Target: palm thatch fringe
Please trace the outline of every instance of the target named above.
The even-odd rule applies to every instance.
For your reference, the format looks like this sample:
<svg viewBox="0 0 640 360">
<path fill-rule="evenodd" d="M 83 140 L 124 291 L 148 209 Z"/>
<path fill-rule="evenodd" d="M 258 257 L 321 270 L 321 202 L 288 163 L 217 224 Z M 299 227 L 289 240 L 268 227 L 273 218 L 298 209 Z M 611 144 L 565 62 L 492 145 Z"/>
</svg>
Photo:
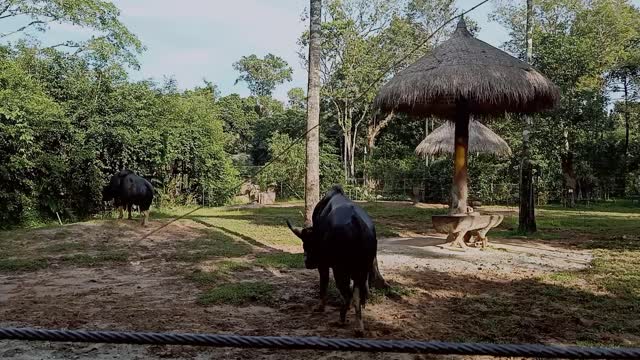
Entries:
<svg viewBox="0 0 640 360">
<path fill-rule="evenodd" d="M 559 100 L 559 88 L 543 75 L 527 64 L 496 48 L 471 36 L 462 19 L 452 37 L 413 64 L 401 71 L 382 87 L 375 101 L 376 106 L 385 111 L 394 111 L 451 119 L 455 113 L 457 104 L 461 101 L 466 101 L 472 114 L 480 115 L 484 114 L 493 115 L 507 112 L 522 113 L 532 113 L 555 107 Z"/>
<path fill-rule="evenodd" d="M 489 128 L 472 118 L 469 124 L 469 152 L 474 153 L 485 153 L 494 154 L 500 156 L 508 156 L 512 154 L 510 147 L 503 139 Z M 424 157 L 442 154 L 454 154 L 454 145 L 455 123 L 446 121 L 443 125 L 437 128 L 422 141 L 415 149 L 417 155 Z"/>
</svg>

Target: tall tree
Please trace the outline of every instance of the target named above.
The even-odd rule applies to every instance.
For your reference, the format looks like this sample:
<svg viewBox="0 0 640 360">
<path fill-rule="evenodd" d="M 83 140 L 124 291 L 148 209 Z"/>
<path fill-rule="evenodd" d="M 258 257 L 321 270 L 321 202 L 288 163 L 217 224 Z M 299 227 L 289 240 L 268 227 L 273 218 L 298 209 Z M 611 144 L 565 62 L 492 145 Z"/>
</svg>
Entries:
<svg viewBox="0 0 640 360">
<path fill-rule="evenodd" d="M 532 124 L 532 119 L 529 115 L 524 117 L 525 122 L 522 137 L 522 156 L 520 170 L 520 193 L 519 216 L 519 231 L 525 233 L 533 233 L 537 231 L 537 228 L 535 219 L 533 173 L 533 168 L 529 152 L 529 140 Z M 533 52 L 533 23 L 533 0 L 526 0 L 526 38 L 526 62 L 531 65 Z"/>
<path fill-rule="evenodd" d="M 242 81 L 246 82 L 251 94 L 258 97 L 271 95 L 276 86 L 292 79 L 292 69 L 285 60 L 272 54 L 267 54 L 262 60 L 254 54 L 248 56 L 244 56 L 239 60 L 233 64 L 233 68 L 241 74 L 236 80 L 236 83 Z"/>
<path fill-rule="evenodd" d="M 307 101 L 304 89 L 299 87 L 291 88 L 287 93 L 288 101 L 288 105 L 290 109 L 298 110 L 302 110 L 306 108 L 306 101 Z"/>
<path fill-rule="evenodd" d="M 319 199 L 319 127 L 320 105 L 320 91 L 321 87 L 320 78 L 321 45 L 322 9 L 322 0 L 310 0 L 310 17 L 308 71 L 307 124 L 306 147 L 306 171 L 305 194 L 305 226 L 312 226 L 312 219 L 313 211 Z"/>
</svg>

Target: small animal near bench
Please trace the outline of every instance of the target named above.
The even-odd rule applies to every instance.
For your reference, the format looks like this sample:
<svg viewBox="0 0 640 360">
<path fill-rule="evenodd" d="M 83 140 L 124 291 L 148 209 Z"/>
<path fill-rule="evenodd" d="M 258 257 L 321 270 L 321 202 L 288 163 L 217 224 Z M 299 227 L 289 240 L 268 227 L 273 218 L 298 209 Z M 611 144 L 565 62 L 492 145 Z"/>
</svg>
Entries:
<svg viewBox="0 0 640 360">
<path fill-rule="evenodd" d="M 497 226 L 503 221 L 504 216 L 500 215 L 482 215 L 474 213 L 463 215 L 436 215 L 432 216 L 432 222 L 434 227 L 437 232 L 448 234 L 447 241 L 453 246 L 457 246 L 463 248 L 467 248 L 466 242 L 472 241 L 475 247 L 479 243 L 482 248 L 486 247 L 488 243 L 488 239 L 486 235 L 488 231 Z"/>
</svg>

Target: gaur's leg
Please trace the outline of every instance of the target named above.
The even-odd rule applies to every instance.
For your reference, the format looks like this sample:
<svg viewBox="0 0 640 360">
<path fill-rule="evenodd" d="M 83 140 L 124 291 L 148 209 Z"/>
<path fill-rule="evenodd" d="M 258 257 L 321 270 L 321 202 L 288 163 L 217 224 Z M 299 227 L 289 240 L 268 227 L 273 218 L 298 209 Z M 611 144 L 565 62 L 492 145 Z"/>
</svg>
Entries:
<svg viewBox="0 0 640 360">
<path fill-rule="evenodd" d="M 142 226 L 146 226 L 147 221 L 148 223 L 149 209 L 142 211 Z"/>
<path fill-rule="evenodd" d="M 362 285 L 354 285 L 353 294 L 353 301 L 355 309 L 356 317 L 356 327 L 355 331 L 358 336 L 362 336 L 364 333 L 364 328 L 362 316 L 362 297 L 365 290 Z"/>
<path fill-rule="evenodd" d="M 127 205 L 128 215 L 128 219 L 131 220 L 132 218 L 132 213 L 131 215 L 132 208 L 132 204 L 128 203 Z"/>
<path fill-rule="evenodd" d="M 318 270 L 320 277 L 320 302 L 314 310 L 316 312 L 324 312 L 327 300 L 327 291 L 329 280 L 329 268 L 327 267 L 319 266 Z"/>
<path fill-rule="evenodd" d="M 123 205 L 119 205 L 121 206 L 118 206 L 119 214 L 118 219 L 122 219 L 124 216 L 124 209 Z"/>
<path fill-rule="evenodd" d="M 346 271 L 333 269 L 334 271 L 334 278 L 338 289 L 343 299 L 343 305 L 340 311 L 340 321 L 344 324 L 346 320 L 346 315 L 350 307 L 351 302 L 352 298 L 352 290 L 350 284 L 350 279 L 349 275 Z"/>
<path fill-rule="evenodd" d="M 356 274 L 354 279 L 353 300 L 354 305 L 356 314 L 356 322 L 357 322 L 355 331 L 357 336 L 362 336 L 364 333 L 364 325 L 362 315 L 362 309 L 364 309 L 368 296 L 368 282 L 367 284 L 368 273 L 364 273 L 360 274 Z"/>
</svg>

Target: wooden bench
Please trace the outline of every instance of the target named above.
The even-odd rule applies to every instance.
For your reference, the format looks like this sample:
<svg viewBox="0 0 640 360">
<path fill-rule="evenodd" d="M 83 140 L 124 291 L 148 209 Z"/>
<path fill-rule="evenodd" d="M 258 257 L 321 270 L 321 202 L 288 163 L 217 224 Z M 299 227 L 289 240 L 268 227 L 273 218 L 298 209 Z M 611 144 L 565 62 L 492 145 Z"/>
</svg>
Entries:
<svg viewBox="0 0 640 360">
<path fill-rule="evenodd" d="M 476 247 L 478 242 L 483 249 L 488 245 L 488 239 L 486 235 L 488 231 L 497 226 L 503 221 L 504 216 L 500 215 L 482 215 L 478 213 L 468 213 L 470 214 L 452 215 L 436 215 L 432 216 L 432 222 L 436 232 L 449 234 L 447 239 L 449 244 L 463 248 L 467 247 L 464 241 L 471 241 Z"/>
</svg>

